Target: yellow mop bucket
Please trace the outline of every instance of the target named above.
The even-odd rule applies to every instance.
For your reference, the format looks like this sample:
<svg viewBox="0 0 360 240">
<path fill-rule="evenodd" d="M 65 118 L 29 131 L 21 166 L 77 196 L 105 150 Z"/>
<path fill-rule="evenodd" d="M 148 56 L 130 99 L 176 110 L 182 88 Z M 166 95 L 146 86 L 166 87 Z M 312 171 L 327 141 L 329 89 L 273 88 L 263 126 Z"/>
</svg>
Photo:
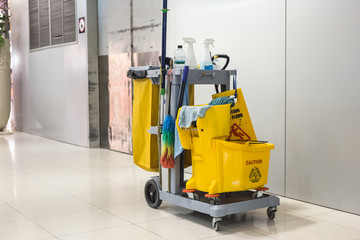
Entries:
<svg viewBox="0 0 360 240">
<path fill-rule="evenodd" d="M 177 125 L 182 146 L 186 149 L 191 149 L 193 174 L 191 179 L 186 182 L 186 189 L 194 189 L 213 194 L 227 192 L 243 191 L 251 189 L 262 188 L 267 182 L 270 150 L 274 148 L 274 144 L 245 141 L 232 141 L 227 140 L 230 127 L 230 123 L 229 119 L 230 113 L 230 105 L 220 105 L 209 108 L 203 118 L 198 118 L 196 128 L 183 129 Z"/>
<path fill-rule="evenodd" d="M 213 139 L 212 144 L 213 150 L 209 151 L 202 146 L 200 138 L 193 138 L 192 156 L 193 162 L 193 175 L 186 185 L 186 189 L 194 189 L 213 194 L 225 192 L 245 191 L 245 190 L 262 188 L 267 183 L 269 162 L 270 154 L 270 150 L 275 148 L 273 144 L 265 143 L 254 144 L 239 142 L 226 141 L 225 139 Z"/>
<path fill-rule="evenodd" d="M 261 188 L 267 183 L 269 163 L 270 154 L 270 150 L 274 148 L 274 144 L 266 143 L 231 141 L 215 140 L 216 142 L 217 160 L 219 165 L 222 165 L 223 171 L 223 176 L 219 176 L 219 181 L 223 180 L 222 192 L 239 191 Z"/>
</svg>

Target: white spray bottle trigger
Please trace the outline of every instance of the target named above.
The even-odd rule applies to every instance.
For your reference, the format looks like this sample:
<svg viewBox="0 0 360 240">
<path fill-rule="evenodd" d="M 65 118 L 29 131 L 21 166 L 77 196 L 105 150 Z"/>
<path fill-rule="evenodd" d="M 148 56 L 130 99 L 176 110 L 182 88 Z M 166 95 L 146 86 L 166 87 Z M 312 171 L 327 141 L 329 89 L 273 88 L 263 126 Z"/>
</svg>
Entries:
<svg viewBox="0 0 360 240">
<path fill-rule="evenodd" d="M 185 45 L 186 42 L 189 46 L 193 46 L 193 43 L 196 43 L 196 40 L 194 38 L 190 37 L 184 37 L 183 40 Z"/>
<path fill-rule="evenodd" d="M 210 43 L 214 48 L 214 43 L 213 45 L 214 39 L 205 39 L 203 43 L 205 44 L 205 47 L 209 48 Z"/>
</svg>

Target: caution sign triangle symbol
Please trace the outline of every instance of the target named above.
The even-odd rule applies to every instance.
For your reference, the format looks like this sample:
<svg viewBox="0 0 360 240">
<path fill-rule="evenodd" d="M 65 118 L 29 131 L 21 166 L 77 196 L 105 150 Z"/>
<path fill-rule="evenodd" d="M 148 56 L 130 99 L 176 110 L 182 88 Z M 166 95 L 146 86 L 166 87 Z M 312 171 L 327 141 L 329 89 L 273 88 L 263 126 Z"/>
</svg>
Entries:
<svg viewBox="0 0 360 240">
<path fill-rule="evenodd" d="M 232 136 L 238 138 L 239 140 L 243 140 L 246 141 L 251 140 L 251 138 L 244 130 L 240 128 L 240 126 L 235 123 L 231 126 L 231 127 L 229 139 L 229 141 Z"/>
</svg>

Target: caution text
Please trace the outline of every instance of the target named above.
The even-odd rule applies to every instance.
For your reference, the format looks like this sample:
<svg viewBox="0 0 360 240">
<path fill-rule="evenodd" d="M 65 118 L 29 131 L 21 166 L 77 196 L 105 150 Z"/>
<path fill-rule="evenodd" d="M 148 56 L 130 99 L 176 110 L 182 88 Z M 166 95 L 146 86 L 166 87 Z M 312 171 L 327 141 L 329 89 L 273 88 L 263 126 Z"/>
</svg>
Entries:
<svg viewBox="0 0 360 240">
<path fill-rule="evenodd" d="M 246 161 L 246 165 L 259 164 L 263 163 L 262 162 L 262 160 L 260 159 L 258 160 L 252 160 Z"/>
</svg>

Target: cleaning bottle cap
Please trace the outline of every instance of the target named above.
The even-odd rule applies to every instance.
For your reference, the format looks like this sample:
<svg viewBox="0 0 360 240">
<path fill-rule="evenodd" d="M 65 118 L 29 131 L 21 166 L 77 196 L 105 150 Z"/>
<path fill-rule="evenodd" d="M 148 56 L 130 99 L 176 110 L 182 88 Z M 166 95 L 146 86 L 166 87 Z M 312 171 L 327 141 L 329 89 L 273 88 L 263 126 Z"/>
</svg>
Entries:
<svg viewBox="0 0 360 240">
<path fill-rule="evenodd" d="M 214 48 L 214 43 L 213 45 L 214 39 L 205 39 L 203 43 L 206 45 L 204 46 L 209 46 L 211 44 Z"/>
<path fill-rule="evenodd" d="M 183 39 L 184 43 L 189 43 L 187 44 L 192 45 L 192 44 L 197 42 L 196 41 L 194 38 L 190 37 L 184 37 Z"/>
</svg>

